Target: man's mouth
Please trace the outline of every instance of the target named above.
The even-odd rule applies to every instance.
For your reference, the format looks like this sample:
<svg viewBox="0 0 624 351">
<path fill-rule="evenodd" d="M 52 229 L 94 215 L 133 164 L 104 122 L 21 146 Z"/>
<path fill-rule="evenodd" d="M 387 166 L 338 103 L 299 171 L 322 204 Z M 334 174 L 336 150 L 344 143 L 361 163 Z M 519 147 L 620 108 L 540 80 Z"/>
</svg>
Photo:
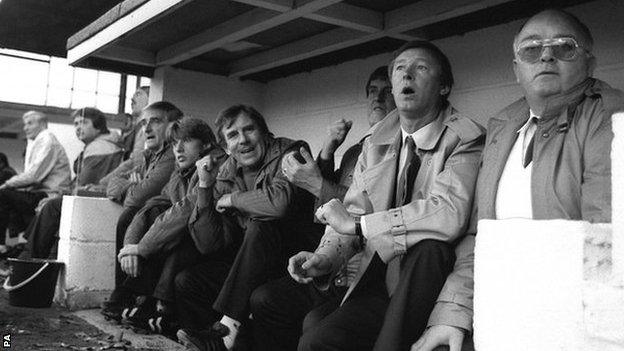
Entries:
<svg viewBox="0 0 624 351">
<path fill-rule="evenodd" d="M 410 95 L 415 93 L 414 89 L 410 87 L 405 87 L 401 90 L 401 94 L 406 95 Z"/>
<path fill-rule="evenodd" d="M 146 135 L 146 140 L 151 140 L 155 139 L 155 136 L 151 135 Z"/>
<path fill-rule="evenodd" d="M 184 156 L 178 156 L 177 159 L 178 163 L 179 161 L 180 163 L 185 161 L 186 159 L 186 157 Z"/>
<path fill-rule="evenodd" d="M 255 150 L 253 149 L 255 148 L 241 148 L 239 151 L 239 153 L 244 155 L 249 153 Z"/>
<path fill-rule="evenodd" d="M 536 76 L 552 75 L 558 75 L 558 73 L 554 71 L 544 71 L 539 73 L 535 76 L 538 77 Z"/>
</svg>

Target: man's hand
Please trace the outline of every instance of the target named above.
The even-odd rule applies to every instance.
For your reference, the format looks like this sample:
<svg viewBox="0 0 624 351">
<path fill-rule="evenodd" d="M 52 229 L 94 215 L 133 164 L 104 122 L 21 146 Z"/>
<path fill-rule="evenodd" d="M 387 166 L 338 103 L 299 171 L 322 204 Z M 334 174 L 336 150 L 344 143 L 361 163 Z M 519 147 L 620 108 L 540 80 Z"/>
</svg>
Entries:
<svg viewBox="0 0 624 351">
<path fill-rule="evenodd" d="M 291 183 L 303 189 L 308 191 L 318 198 L 320 194 L 323 179 L 319 169 L 316 163 L 308 151 L 302 146 L 299 151 L 306 163 L 301 163 L 295 158 L 294 153 L 288 153 L 282 160 L 282 172 Z"/>
<path fill-rule="evenodd" d="M 218 169 L 217 165 L 217 161 L 214 156 L 209 154 L 205 156 L 199 160 L 195 163 L 198 175 L 198 186 L 202 188 L 206 188 L 211 186 L 214 182 L 216 178 L 216 174 Z"/>
<path fill-rule="evenodd" d="M 312 281 L 312 278 L 324 275 L 330 272 L 331 264 L 327 256 L 310 252 L 302 251 L 290 258 L 288 264 L 288 271 L 292 278 L 299 283 L 306 284 Z"/>
<path fill-rule="evenodd" d="M 127 255 L 120 258 L 120 264 L 123 271 L 129 276 L 134 278 L 139 276 L 140 272 L 140 263 L 139 256 L 135 255 Z"/>
<path fill-rule="evenodd" d="M 329 128 L 327 137 L 324 142 L 323 147 L 321 151 L 321 157 L 324 159 L 328 159 L 333 158 L 333 155 L 336 150 L 344 141 L 348 133 L 352 126 L 352 121 L 348 121 L 344 119 L 340 119 L 332 124 Z"/>
<path fill-rule="evenodd" d="M 225 194 L 218 200 L 216 205 L 216 209 L 219 213 L 223 213 L 224 212 L 228 209 L 232 207 L 231 194 Z"/>
<path fill-rule="evenodd" d="M 122 257 L 130 255 L 138 256 L 138 245 L 134 244 L 128 244 L 123 247 L 120 251 L 118 255 L 118 256 L 119 261 Z"/>
<path fill-rule="evenodd" d="M 355 235 L 355 219 L 350 215 L 341 201 L 337 199 L 333 199 L 328 202 L 317 209 L 316 216 L 321 223 L 328 225 L 338 233 L 346 235 Z"/>
<path fill-rule="evenodd" d="M 435 325 L 428 328 L 422 336 L 411 346 L 411 351 L 433 351 L 437 346 L 449 345 L 449 351 L 461 351 L 464 335 L 464 330 L 456 327 L 441 325 Z"/>
</svg>

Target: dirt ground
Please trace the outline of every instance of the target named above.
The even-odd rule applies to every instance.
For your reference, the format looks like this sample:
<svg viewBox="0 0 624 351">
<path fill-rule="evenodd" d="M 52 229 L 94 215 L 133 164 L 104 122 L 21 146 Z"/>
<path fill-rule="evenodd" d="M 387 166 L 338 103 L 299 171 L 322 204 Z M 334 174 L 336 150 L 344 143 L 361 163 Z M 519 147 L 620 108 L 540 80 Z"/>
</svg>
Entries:
<svg viewBox="0 0 624 351">
<path fill-rule="evenodd" d="M 92 351 L 103 350 L 147 351 L 148 349 L 135 348 L 127 341 L 122 340 L 123 335 L 121 330 L 115 335 L 109 335 L 102 332 L 97 328 L 70 313 L 66 310 L 57 306 L 49 308 L 27 308 L 10 306 L 7 292 L 0 288 L 0 333 L 2 337 L 2 346 L 0 350 L 20 351 L 25 350 L 46 351 L 59 350 L 63 351 L 74 350 Z M 0 264 L 0 269 L 6 268 L 4 260 Z M 0 277 L 0 284 L 4 281 L 4 277 Z"/>
</svg>

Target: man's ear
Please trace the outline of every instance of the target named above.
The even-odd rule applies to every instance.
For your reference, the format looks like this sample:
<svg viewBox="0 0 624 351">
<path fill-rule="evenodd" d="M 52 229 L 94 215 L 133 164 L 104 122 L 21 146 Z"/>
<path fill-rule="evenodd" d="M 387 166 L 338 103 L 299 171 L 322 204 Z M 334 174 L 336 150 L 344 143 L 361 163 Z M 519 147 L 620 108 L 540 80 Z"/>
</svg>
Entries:
<svg viewBox="0 0 624 351">
<path fill-rule="evenodd" d="M 441 96 L 445 96 L 449 94 L 450 90 L 450 87 L 446 85 L 444 86 L 442 86 L 440 90 L 440 94 Z"/>
<path fill-rule="evenodd" d="M 513 61 L 512 59 L 513 65 L 513 70 L 516 78 L 516 82 L 519 83 L 520 83 L 519 78 L 518 69 L 517 64 L 518 64 L 516 59 L 514 59 Z"/>
</svg>

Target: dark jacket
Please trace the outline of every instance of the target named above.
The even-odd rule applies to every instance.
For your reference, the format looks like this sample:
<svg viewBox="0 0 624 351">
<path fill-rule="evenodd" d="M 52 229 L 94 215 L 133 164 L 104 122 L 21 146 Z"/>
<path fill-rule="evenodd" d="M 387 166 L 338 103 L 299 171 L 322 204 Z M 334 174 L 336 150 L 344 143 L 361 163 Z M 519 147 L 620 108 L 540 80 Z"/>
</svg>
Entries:
<svg viewBox="0 0 624 351">
<path fill-rule="evenodd" d="M 139 255 L 147 257 L 159 252 L 168 252 L 178 245 L 183 236 L 187 232 L 188 222 L 197 200 L 197 190 L 198 176 L 194 167 L 185 171 L 176 170 L 160 195 L 148 200 L 145 206 L 135 216 L 126 233 L 124 244 L 138 244 Z M 150 225 L 147 221 L 146 212 L 155 205 L 167 209 Z M 227 156 L 221 148 L 215 148 L 211 152 L 219 164 L 223 163 Z"/>
<path fill-rule="evenodd" d="M 122 203 L 124 207 L 142 207 L 148 199 L 158 194 L 167 183 L 175 167 L 174 155 L 171 146 L 166 143 L 159 151 L 155 152 L 148 150 L 144 150 L 140 157 L 132 158 L 122 163 L 118 168 L 127 168 L 127 162 L 133 163 L 133 167 L 128 171 L 120 172 L 114 171 L 108 179 L 108 183 L 106 191 L 107 196 L 114 201 Z M 131 173 L 137 171 L 141 176 L 141 180 L 137 183 L 131 183 L 129 179 Z"/>
<path fill-rule="evenodd" d="M 289 182 L 282 173 L 280 167 L 282 155 L 296 142 L 290 139 L 268 137 L 265 159 L 254 181 L 254 189 L 247 191 L 242 174 L 242 168 L 233 157 L 229 157 L 220 168 L 213 187 L 212 192 L 206 188 L 199 188 L 198 193 L 200 197 L 189 221 L 189 229 L 198 250 L 204 254 L 208 254 L 232 245 L 233 239 L 225 236 L 222 227 L 221 214 L 216 211 L 215 204 L 224 194 L 231 194 L 232 204 L 236 210 L 226 215 L 234 216 L 239 225 L 244 228 L 248 220 L 270 221 L 279 219 L 283 223 L 292 223 L 292 228 L 298 228 L 297 232 L 313 235 L 313 198 L 309 193 L 297 188 Z"/>
</svg>

